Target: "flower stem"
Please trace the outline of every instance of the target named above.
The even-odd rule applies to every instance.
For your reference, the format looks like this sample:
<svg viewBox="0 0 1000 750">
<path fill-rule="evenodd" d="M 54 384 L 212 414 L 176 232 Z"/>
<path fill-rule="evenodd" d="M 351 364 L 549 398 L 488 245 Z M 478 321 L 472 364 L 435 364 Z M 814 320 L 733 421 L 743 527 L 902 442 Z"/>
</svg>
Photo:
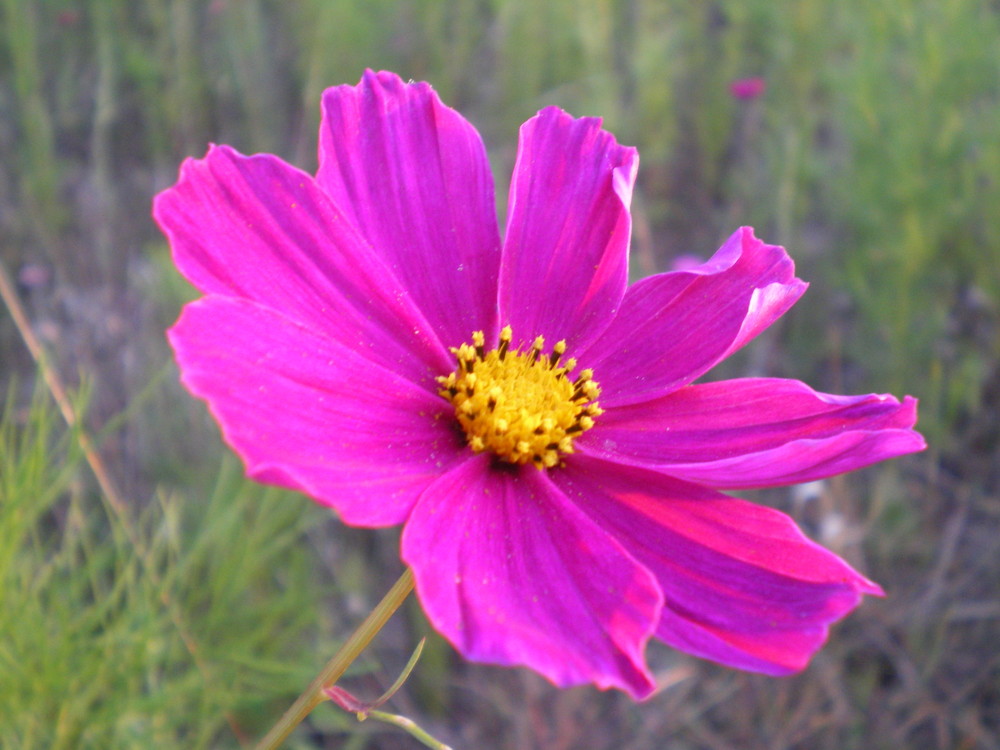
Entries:
<svg viewBox="0 0 1000 750">
<path fill-rule="evenodd" d="M 390 590 L 306 689 L 258 744 L 255 750 L 275 750 L 316 706 L 325 700 L 323 689 L 334 684 L 369 644 L 414 588 L 413 571 L 408 567 Z"/>
<path fill-rule="evenodd" d="M 406 717 L 387 713 L 381 711 L 373 710 L 368 713 L 364 718 L 370 718 L 382 721 L 398 727 L 409 733 L 427 747 L 437 750 L 453 750 L 450 746 L 446 745 L 430 735 L 411 720 Z M 360 714 L 358 719 L 361 720 Z"/>
</svg>

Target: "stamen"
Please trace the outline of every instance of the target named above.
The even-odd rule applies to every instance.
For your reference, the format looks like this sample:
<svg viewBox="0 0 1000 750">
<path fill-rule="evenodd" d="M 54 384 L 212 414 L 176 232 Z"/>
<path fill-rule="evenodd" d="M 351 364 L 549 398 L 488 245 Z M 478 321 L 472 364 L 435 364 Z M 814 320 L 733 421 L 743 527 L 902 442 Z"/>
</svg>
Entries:
<svg viewBox="0 0 1000 750">
<path fill-rule="evenodd" d="M 530 355 L 533 362 L 537 362 L 542 349 L 544 345 L 544 339 L 542 336 L 538 336 L 534 341 L 531 350 Z"/>
<path fill-rule="evenodd" d="M 503 362 L 512 339 L 512 330 L 511 326 L 507 325 L 500 331 L 500 343 L 498 349 L 498 357 L 501 362 Z"/>
<path fill-rule="evenodd" d="M 550 369 L 555 367 L 558 363 L 561 357 L 565 353 L 566 347 L 566 343 L 564 339 L 555 344 L 549 358 Z"/>
</svg>

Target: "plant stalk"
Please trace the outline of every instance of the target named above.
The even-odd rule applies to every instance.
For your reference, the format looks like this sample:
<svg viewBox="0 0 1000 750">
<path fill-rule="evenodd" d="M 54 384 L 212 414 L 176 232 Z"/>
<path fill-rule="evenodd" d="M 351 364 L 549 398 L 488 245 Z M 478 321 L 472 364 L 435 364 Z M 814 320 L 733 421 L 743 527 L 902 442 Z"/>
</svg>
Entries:
<svg viewBox="0 0 1000 750">
<path fill-rule="evenodd" d="M 318 704 L 326 700 L 322 690 L 334 684 L 369 644 L 414 588 L 413 571 L 408 567 L 386 595 L 338 651 L 306 689 L 258 744 L 255 750 L 275 750 Z"/>
</svg>

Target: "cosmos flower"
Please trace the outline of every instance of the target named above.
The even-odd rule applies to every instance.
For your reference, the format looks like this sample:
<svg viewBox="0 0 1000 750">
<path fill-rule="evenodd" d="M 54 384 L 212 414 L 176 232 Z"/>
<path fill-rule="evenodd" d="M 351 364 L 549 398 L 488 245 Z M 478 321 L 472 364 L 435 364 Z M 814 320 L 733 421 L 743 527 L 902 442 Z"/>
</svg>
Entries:
<svg viewBox="0 0 1000 750">
<path fill-rule="evenodd" d="M 244 156 L 224 145 L 182 165 L 178 182 L 155 198 L 154 215 L 169 239 L 176 266 L 204 295 L 186 306 L 169 334 L 187 389 L 205 401 L 251 477 L 300 491 L 335 509 L 347 524 L 370 527 L 404 524 L 400 556 L 414 571 L 418 596 L 432 624 L 469 660 L 531 667 L 561 687 L 587 682 L 645 697 L 656 687 L 643 653 L 650 638 L 732 667 L 778 675 L 802 669 L 827 638 L 828 627 L 880 588 L 805 536 L 789 517 L 720 492 L 806 482 L 921 449 L 914 400 L 881 395 L 832 396 L 795 381 L 769 378 L 693 382 L 785 313 L 805 289 L 785 251 L 740 228 L 706 263 L 644 279 L 627 288 L 630 199 L 637 169 L 637 151 L 619 145 L 596 118 L 574 119 L 555 107 L 543 110 L 522 126 L 503 241 L 498 230 L 490 168 L 478 132 L 427 85 L 368 71 L 357 86 L 332 87 L 323 94 L 318 173 L 313 177 L 270 155 Z"/>
</svg>

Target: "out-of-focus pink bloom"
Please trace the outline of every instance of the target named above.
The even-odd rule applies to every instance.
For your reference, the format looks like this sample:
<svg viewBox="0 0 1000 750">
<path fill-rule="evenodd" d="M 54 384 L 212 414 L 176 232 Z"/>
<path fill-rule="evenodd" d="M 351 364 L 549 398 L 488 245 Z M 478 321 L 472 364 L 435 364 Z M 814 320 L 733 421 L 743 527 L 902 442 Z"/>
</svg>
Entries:
<svg viewBox="0 0 1000 750">
<path fill-rule="evenodd" d="M 65 27 L 73 27 L 78 25 L 82 18 L 82 14 L 77 9 L 65 9 L 58 12 L 55 19 L 58 26 Z"/>
<path fill-rule="evenodd" d="M 631 197 L 638 155 L 602 129 L 600 121 L 546 108 L 522 126 L 503 240 L 498 229 L 490 167 L 478 132 L 424 83 L 406 83 L 393 73 L 368 71 L 357 86 L 332 87 L 323 94 L 318 173 L 313 177 L 270 155 L 244 156 L 225 146 L 212 146 L 204 158 L 184 162 L 177 184 L 156 197 L 154 215 L 169 239 L 177 267 L 205 296 L 187 305 L 169 334 L 187 387 L 205 401 L 254 479 L 304 491 L 358 527 L 405 524 L 400 555 L 415 573 L 417 593 L 433 625 L 471 660 L 532 667 L 560 687 L 589 682 L 644 698 L 656 687 L 643 653 L 650 638 L 736 668 L 778 675 L 802 669 L 827 638 L 828 627 L 881 588 L 804 536 L 787 515 L 728 496 L 724 491 L 806 482 L 921 449 L 914 399 L 883 395 L 833 396 L 792 380 L 761 378 L 694 383 L 787 311 L 805 290 L 786 252 L 739 228 L 709 261 L 626 285 Z"/>
<path fill-rule="evenodd" d="M 744 100 L 757 98 L 765 92 L 766 88 L 766 82 L 763 78 L 757 77 L 734 80 L 730 85 L 730 92 L 735 98 Z"/>
<path fill-rule="evenodd" d="M 17 279 L 20 284 L 27 288 L 37 288 L 47 286 L 51 280 L 52 274 L 50 267 L 36 263 L 28 263 L 21 267 L 17 275 Z"/>
</svg>

